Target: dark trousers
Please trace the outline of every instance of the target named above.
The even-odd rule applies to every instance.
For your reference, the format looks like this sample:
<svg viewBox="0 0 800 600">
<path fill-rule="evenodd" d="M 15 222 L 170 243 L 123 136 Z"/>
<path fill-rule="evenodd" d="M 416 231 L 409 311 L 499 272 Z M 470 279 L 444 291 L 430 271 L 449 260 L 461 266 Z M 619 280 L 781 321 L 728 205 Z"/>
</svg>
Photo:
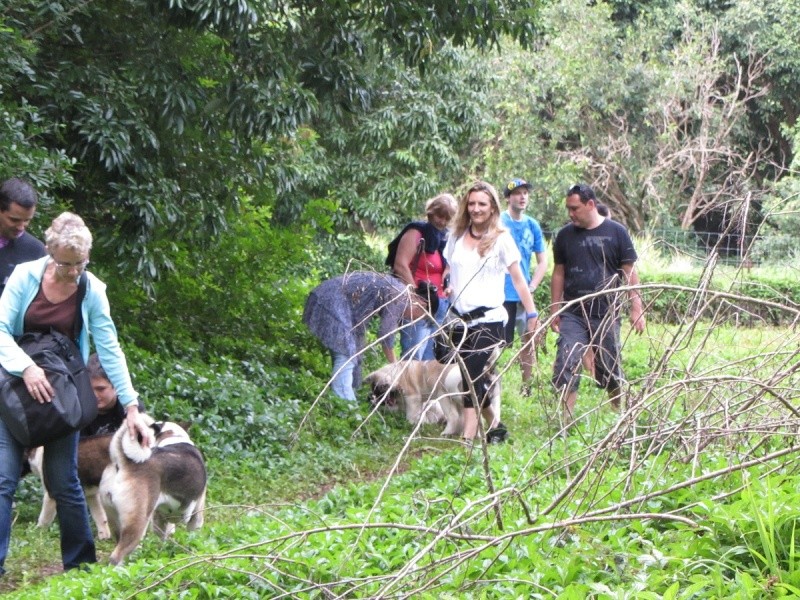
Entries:
<svg viewBox="0 0 800 600">
<path fill-rule="evenodd" d="M 492 379 L 487 371 L 487 367 L 491 367 L 490 360 L 504 346 L 504 326 L 502 322 L 486 323 L 472 324 L 466 330 L 460 326 L 454 327 L 451 333 L 451 340 L 463 360 L 466 367 L 466 374 L 462 368 L 462 378 L 464 379 L 465 389 L 469 389 L 468 380 L 472 381 L 481 407 L 489 406 L 492 397 L 488 393 L 492 383 Z M 464 406 L 468 408 L 473 406 L 471 394 L 464 394 Z"/>
<path fill-rule="evenodd" d="M 620 337 L 620 321 L 611 315 L 597 318 L 580 316 L 565 311 L 560 318 L 560 332 L 557 344 L 557 353 L 554 365 L 553 383 L 558 390 L 568 387 L 569 391 L 576 391 L 579 386 L 583 354 L 590 345 L 594 350 L 594 368 L 597 385 L 607 390 L 618 388 L 622 379 Z"/>
</svg>

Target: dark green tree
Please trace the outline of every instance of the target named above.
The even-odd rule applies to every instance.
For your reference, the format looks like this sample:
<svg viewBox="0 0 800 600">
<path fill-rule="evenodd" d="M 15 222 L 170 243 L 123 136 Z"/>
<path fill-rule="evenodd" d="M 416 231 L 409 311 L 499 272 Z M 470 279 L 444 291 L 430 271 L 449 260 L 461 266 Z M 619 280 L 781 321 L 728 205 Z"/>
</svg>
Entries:
<svg viewBox="0 0 800 600">
<path fill-rule="evenodd" d="M 532 32 L 533 2 L 514 0 L 483 2 L 232 2 L 225 0 L 65 0 L 59 3 L 23 0 L 5 5 L 1 14 L 12 38 L 30 46 L 25 70 L 5 67 L 0 81 L 8 81 L 3 102 L 19 108 L 30 106 L 47 125 L 40 147 L 44 153 L 62 152 L 75 163 L 73 188 L 52 190 L 88 219 L 121 269 L 152 279 L 171 265 L 177 242 L 197 242 L 220 233 L 246 193 L 266 204 L 294 189 L 303 176 L 321 177 L 307 168 L 310 160 L 295 141 L 323 105 L 330 114 L 349 115 L 370 109 L 374 100 L 373 83 L 364 77 L 364 64 L 381 59 L 424 67 L 449 39 L 458 45 L 494 46 L 503 34 L 527 42 Z"/>
<path fill-rule="evenodd" d="M 32 72 L 31 62 L 35 56 L 35 46 L 20 36 L 19 32 L 7 26 L 0 13 L 0 45 L 3 49 L 0 59 L 0 181 L 15 176 L 28 178 L 43 192 L 43 206 L 50 200 L 47 190 L 69 185 L 72 181 L 69 171 L 74 162 L 63 149 L 46 147 L 45 139 L 56 130 L 40 113 L 39 109 L 28 102 L 26 98 L 17 96 L 12 92 L 19 78 L 28 77 Z"/>
</svg>

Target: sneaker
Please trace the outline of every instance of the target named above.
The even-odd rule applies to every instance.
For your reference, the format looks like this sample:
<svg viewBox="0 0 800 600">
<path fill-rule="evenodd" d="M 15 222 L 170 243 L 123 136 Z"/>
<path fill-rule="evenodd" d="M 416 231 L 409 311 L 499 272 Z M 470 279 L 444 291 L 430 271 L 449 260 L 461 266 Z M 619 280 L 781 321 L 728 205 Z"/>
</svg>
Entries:
<svg viewBox="0 0 800 600">
<path fill-rule="evenodd" d="M 488 430 L 486 434 L 486 442 L 489 444 L 498 443 L 502 443 L 508 440 L 508 430 L 501 421 L 497 426 Z"/>
</svg>

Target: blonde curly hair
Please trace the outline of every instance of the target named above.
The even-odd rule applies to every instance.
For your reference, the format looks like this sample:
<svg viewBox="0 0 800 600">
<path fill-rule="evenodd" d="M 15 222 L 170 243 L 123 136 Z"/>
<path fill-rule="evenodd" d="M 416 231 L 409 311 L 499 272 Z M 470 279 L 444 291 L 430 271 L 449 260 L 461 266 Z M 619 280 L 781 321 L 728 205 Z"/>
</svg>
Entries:
<svg viewBox="0 0 800 600">
<path fill-rule="evenodd" d="M 45 243 L 49 251 L 52 252 L 57 249 L 69 249 L 84 254 L 88 254 L 92 246 L 92 236 L 88 228 L 81 217 L 71 212 L 63 212 L 53 220 L 50 226 L 45 233 Z"/>
</svg>

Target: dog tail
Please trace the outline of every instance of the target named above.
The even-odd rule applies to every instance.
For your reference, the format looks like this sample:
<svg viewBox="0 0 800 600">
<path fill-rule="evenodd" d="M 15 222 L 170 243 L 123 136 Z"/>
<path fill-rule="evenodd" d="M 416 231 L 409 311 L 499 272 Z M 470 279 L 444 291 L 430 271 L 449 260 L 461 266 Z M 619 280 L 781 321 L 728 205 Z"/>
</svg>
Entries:
<svg viewBox="0 0 800 600">
<path fill-rule="evenodd" d="M 135 439 L 131 439 L 126 425 L 124 422 L 115 434 L 115 439 L 112 443 L 112 458 L 113 462 L 130 461 L 137 463 L 142 463 L 148 460 L 152 454 L 152 448 L 143 446 L 142 443 L 143 440 L 141 435 L 137 435 Z M 160 424 L 155 422 L 147 415 L 142 415 L 142 418 L 155 430 L 157 435 Z"/>
<path fill-rule="evenodd" d="M 132 440 L 123 424 L 124 431 L 121 435 L 121 444 L 122 452 L 126 458 L 136 463 L 143 463 L 151 457 L 152 453 L 152 449 L 149 447 L 144 447 L 141 443 L 142 441 L 140 436 Z"/>
</svg>

